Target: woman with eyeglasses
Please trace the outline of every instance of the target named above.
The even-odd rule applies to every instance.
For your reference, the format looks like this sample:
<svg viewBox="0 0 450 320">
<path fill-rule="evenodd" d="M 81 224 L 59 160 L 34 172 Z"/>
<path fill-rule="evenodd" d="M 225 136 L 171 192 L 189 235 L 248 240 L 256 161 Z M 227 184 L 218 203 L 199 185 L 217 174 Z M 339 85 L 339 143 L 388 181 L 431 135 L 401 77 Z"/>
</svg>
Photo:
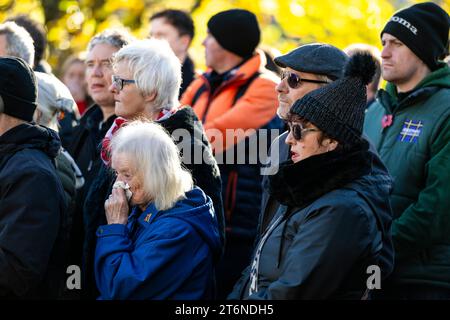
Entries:
<svg viewBox="0 0 450 320">
<path fill-rule="evenodd" d="M 112 61 L 112 83 L 109 89 L 114 95 L 116 119 L 101 143 L 101 153 L 102 165 L 98 176 L 105 178 L 95 180 L 88 193 L 84 206 L 87 217 L 85 225 L 88 231 L 90 248 L 95 247 L 95 232 L 101 224 L 106 224 L 103 204 L 111 193 L 117 176 L 111 171 L 111 159 L 110 142 L 118 130 L 125 124 L 132 121 L 142 119 L 153 121 L 161 125 L 174 139 L 182 157 L 183 166 L 191 172 L 195 186 L 200 188 L 211 198 L 215 217 L 218 222 L 221 245 L 224 245 L 224 224 L 221 194 L 221 181 L 218 167 L 202 125 L 191 108 L 187 107 L 181 107 L 177 97 L 181 81 L 181 65 L 166 40 L 148 39 L 134 41 L 123 47 L 114 54 Z"/>
<path fill-rule="evenodd" d="M 107 165 L 109 161 L 108 142 L 116 130 L 125 122 L 143 118 L 159 123 L 171 134 L 176 141 L 182 155 L 183 165 L 191 171 L 195 184 L 199 187 L 212 199 L 219 226 L 222 245 L 224 241 L 224 221 L 221 194 L 221 186 L 220 173 L 210 145 L 204 133 L 203 127 L 191 107 L 181 107 L 178 98 L 181 80 L 181 65 L 166 40 L 148 39 L 133 42 L 119 50 L 114 56 L 112 82 L 109 90 L 114 93 L 115 105 L 115 113 L 118 117 L 103 142 L 102 158 Z"/>
<path fill-rule="evenodd" d="M 125 122 L 142 118 L 155 121 L 164 127 L 175 139 L 183 157 L 183 163 L 192 173 L 195 183 L 199 187 L 212 199 L 219 226 L 222 243 L 224 242 L 224 222 L 221 195 L 221 186 L 220 173 L 210 145 L 204 133 L 203 127 L 191 107 L 181 107 L 178 98 L 181 80 L 181 66 L 179 60 L 172 51 L 167 41 L 155 39 L 147 39 L 133 42 L 119 50 L 114 56 L 112 82 L 110 90 L 114 95 L 115 103 L 115 112 L 118 117 L 103 143 L 102 158 L 108 164 L 108 139 L 120 125 Z"/>
<path fill-rule="evenodd" d="M 353 56 L 346 67 L 345 77 L 312 92 L 295 102 L 287 116 L 289 132 L 285 142 L 290 146 L 291 156 L 289 160 L 280 164 L 278 171 L 269 178 L 269 194 L 280 204 L 277 211 L 265 230 L 261 230 L 250 264 L 230 295 L 229 299 L 355 299 L 370 298 L 368 287 L 377 286 L 382 270 L 377 269 L 387 264 L 382 255 L 383 243 L 392 245 L 390 230 L 391 219 L 389 201 L 390 179 L 381 184 L 371 177 L 373 154 L 369 152 L 368 142 L 361 138 L 366 100 L 366 85 L 373 76 L 375 69 L 374 61 L 368 55 L 361 54 Z M 378 213 L 388 211 L 388 215 Z"/>
</svg>

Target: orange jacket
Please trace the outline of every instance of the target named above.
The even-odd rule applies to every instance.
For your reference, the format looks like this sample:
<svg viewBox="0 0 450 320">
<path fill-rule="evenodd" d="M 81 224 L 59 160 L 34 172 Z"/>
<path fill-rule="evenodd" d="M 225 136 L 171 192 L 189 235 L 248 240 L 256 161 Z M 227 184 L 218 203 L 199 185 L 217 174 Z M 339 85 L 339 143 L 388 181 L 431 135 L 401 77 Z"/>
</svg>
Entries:
<svg viewBox="0 0 450 320">
<path fill-rule="evenodd" d="M 261 57 L 259 52 L 233 72 L 232 77 L 222 83 L 213 96 L 209 99 L 210 93 L 209 83 L 205 74 L 200 76 L 192 82 L 183 95 L 181 99 L 181 104 L 191 105 L 199 119 L 203 120 L 205 130 L 215 152 L 218 153 L 231 147 L 235 144 L 251 134 L 251 132 L 239 137 L 232 139 L 226 139 L 226 129 L 242 129 L 244 130 L 261 128 L 271 120 L 275 116 L 278 105 L 277 94 L 275 88 L 279 80 L 277 76 L 273 73 L 264 68 L 265 58 Z M 253 80 L 245 92 L 245 94 L 232 105 L 239 88 L 258 71 L 260 72 L 259 76 Z M 223 143 L 216 139 L 211 139 L 214 135 L 209 129 L 214 129 L 219 130 L 223 138 Z M 205 84 L 206 88 L 192 106 L 192 102 L 197 91 Z"/>
</svg>

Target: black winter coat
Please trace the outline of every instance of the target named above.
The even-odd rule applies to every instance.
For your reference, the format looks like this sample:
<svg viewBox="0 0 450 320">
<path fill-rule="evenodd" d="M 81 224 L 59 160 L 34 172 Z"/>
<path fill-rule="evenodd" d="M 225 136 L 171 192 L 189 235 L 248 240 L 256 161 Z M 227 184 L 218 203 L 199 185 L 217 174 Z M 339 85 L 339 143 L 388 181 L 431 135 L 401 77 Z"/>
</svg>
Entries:
<svg viewBox="0 0 450 320">
<path fill-rule="evenodd" d="M 70 263 L 81 266 L 82 262 L 83 243 L 85 236 L 83 217 L 83 205 L 88 191 L 93 181 L 98 174 L 102 163 L 100 156 L 100 144 L 106 133 L 111 126 L 116 116 L 111 116 L 103 124 L 103 114 L 101 108 L 97 105 L 93 105 L 83 115 L 78 126 L 74 128 L 71 145 L 68 150 L 71 155 L 80 169 L 85 180 L 84 186 L 77 191 L 73 219 L 73 225 L 71 234 L 69 254 Z"/>
<path fill-rule="evenodd" d="M 0 294 L 0 298 L 57 298 L 61 293 L 65 284 L 65 274 L 67 266 L 64 254 L 66 249 L 66 235 L 69 228 L 66 217 L 66 201 L 62 185 L 55 169 L 54 160 L 61 146 L 57 133 L 47 128 L 27 123 L 15 127 L 0 136 Z"/>
<path fill-rule="evenodd" d="M 368 144 L 366 142 L 351 151 L 334 151 L 310 157 L 294 164 L 289 160 L 281 164 L 278 173 L 269 177 L 269 194 L 280 203 L 275 214 L 265 230 L 260 236 L 250 266 L 246 269 L 229 298 L 238 299 L 361 299 L 366 291 L 367 267 L 371 265 L 378 265 L 385 273 L 390 273 L 393 266 L 393 255 L 387 256 L 382 254 L 383 247 L 392 254 L 392 241 L 390 231 L 392 217 L 389 201 L 389 193 L 391 186 L 391 179 L 387 176 L 373 174 L 373 154 L 368 151 Z"/>
</svg>

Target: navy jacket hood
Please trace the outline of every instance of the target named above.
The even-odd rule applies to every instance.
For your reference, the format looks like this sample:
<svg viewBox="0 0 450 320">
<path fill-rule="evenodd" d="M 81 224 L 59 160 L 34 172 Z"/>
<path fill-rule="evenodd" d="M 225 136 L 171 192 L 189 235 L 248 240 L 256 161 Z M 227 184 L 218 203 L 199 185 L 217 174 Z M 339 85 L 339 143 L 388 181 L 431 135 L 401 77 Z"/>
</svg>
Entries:
<svg viewBox="0 0 450 320">
<path fill-rule="evenodd" d="M 38 149 L 42 151 L 52 159 L 58 155 L 61 145 L 60 139 L 57 133 L 53 130 L 46 127 L 30 123 L 24 123 L 9 130 L 0 137 L 0 154 L 5 153 L 12 153 L 24 149 Z"/>
<path fill-rule="evenodd" d="M 221 251 L 221 246 L 218 229 L 217 216 L 215 215 L 213 205 L 211 199 L 200 189 L 194 186 L 194 189 L 186 193 L 186 198 L 178 202 L 170 211 L 166 213 L 166 216 L 171 216 L 184 221 L 190 224 L 208 245 L 212 251 L 216 261 L 220 257 Z M 164 214 L 163 210 L 160 214 Z M 213 225 L 211 225 L 211 221 L 213 221 Z M 210 232 L 212 228 L 214 232 Z M 212 216 L 214 219 L 210 220 Z"/>
</svg>

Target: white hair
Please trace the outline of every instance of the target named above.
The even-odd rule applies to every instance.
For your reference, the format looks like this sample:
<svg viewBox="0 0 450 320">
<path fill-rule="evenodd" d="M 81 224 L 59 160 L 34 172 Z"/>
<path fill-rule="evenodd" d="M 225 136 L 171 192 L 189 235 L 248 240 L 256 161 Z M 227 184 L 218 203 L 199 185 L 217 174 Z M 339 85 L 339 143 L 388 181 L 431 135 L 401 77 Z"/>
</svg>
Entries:
<svg viewBox="0 0 450 320">
<path fill-rule="evenodd" d="M 34 42 L 32 38 L 26 29 L 18 25 L 15 22 L 10 21 L 0 24 L 0 35 L 5 35 L 6 39 L 7 47 L 5 48 L 8 55 L 21 58 L 25 61 L 32 67 L 34 67 L 34 59 L 35 53 Z"/>
<path fill-rule="evenodd" d="M 111 141 L 111 153 L 113 158 L 119 154 L 126 156 L 132 166 L 131 170 L 139 177 L 146 196 L 153 201 L 158 210 L 166 210 L 171 208 L 179 200 L 185 198 L 185 193 L 193 188 L 193 180 L 190 172 L 183 168 L 178 149 L 171 137 L 159 124 L 153 123 L 143 120 L 139 120 L 128 123 L 121 128 L 113 137 Z"/>
<path fill-rule="evenodd" d="M 127 63 L 138 88 L 143 95 L 157 94 L 153 103 L 154 111 L 159 111 L 163 109 L 171 110 L 178 102 L 178 96 L 181 83 L 181 63 L 174 53 L 166 40 L 156 39 L 148 39 L 144 40 L 137 40 L 124 47 L 114 54 L 113 66 L 122 61 Z"/>
<path fill-rule="evenodd" d="M 38 123 L 39 124 L 49 127 L 57 131 L 58 129 L 57 115 L 61 112 L 78 112 L 76 104 L 68 88 L 58 79 L 55 76 L 39 72 L 35 72 L 38 86 L 38 95 L 37 108 L 41 113 Z"/>
</svg>

